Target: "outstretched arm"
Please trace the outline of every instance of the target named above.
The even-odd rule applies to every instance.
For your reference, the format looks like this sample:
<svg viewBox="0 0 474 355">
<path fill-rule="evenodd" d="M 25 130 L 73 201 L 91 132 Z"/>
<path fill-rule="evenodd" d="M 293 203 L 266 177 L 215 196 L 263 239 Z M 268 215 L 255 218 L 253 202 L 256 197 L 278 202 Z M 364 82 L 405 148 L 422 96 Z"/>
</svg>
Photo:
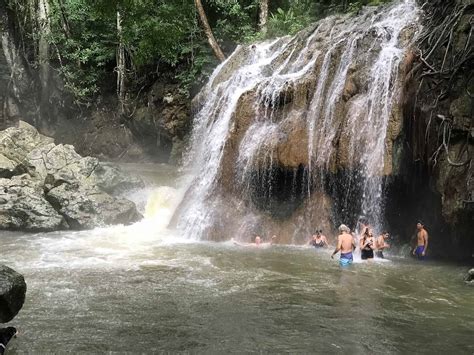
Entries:
<svg viewBox="0 0 474 355">
<path fill-rule="evenodd" d="M 342 246 L 342 241 L 340 237 L 338 237 L 337 245 L 334 251 L 331 256 L 332 259 L 336 253 L 338 253 Z"/>
</svg>

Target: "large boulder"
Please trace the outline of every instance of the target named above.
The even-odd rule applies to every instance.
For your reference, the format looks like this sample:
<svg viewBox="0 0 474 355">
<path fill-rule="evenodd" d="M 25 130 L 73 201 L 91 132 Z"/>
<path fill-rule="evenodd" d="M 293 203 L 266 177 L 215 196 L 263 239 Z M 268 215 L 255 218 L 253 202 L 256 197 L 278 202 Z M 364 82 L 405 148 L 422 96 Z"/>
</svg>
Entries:
<svg viewBox="0 0 474 355">
<path fill-rule="evenodd" d="M 27 287 L 23 276 L 7 266 L 0 265 L 0 323 L 6 323 L 13 319 L 18 313 L 22 307 L 24 302 Z"/>
<path fill-rule="evenodd" d="M 47 231 L 70 228 L 75 229 L 84 229 L 118 223 L 131 223 L 139 220 L 141 216 L 133 203 L 123 198 L 110 196 L 133 188 L 142 187 L 143 182 L 122 172 L 119 168 L 112 165 L 100 163 L 97 158 L 80 156 L 71 145 L 54 144 L 51 138 L 40 135 L 35 128 L 21 121 L 18 128 L 12 127 L 0 132 L 0 146 L 2 150 L 0 157 L 0 229 L 28 230 L 33 231 Z"/>
<path fill-rule="evenodd" d="M 117 199 L 93 186 L 83 186 L 76 184 L 65 183 L 53 188 L 47 193 L 46 198 L 58 211 L 64 217 L 71 228 L 76 229 L 89 229 L 94 227 L 120 223 L 129 224 L 140 220 L 142 216 L 138 212 L 134 203 L 125 199 Z"/>
<path fill-rule="evenodd" d="M 40 182 L 32 179 L 27 174 L 19 176 L 15 176 L 11 179 L 0 178 L 0 229 L 43 231 L 49 231 L 68 228 L 64 219 L 51 205 L 45 198 L 43 188 Z"/>
<path fill-rule="evenodd" d="M 144 186 L 143 182 L 135 177 L 128 176 L 115 166 L 99 163 L 98 158 L 88 157 L 83 157 L 76 153 L 73 146 L 52 143 L 47 145 L 39 147 L 31 151 L 27 156 L 28 161 L 33 165 L 38 175 L 43 179 L 49 175 L 53 176 L 55 180 L 60 180 L 72 183 L 78 181 L 87 185 L 95 186 L 108 193 L 114 193 L 121 192 L 125 190 Z"/>
</svg>

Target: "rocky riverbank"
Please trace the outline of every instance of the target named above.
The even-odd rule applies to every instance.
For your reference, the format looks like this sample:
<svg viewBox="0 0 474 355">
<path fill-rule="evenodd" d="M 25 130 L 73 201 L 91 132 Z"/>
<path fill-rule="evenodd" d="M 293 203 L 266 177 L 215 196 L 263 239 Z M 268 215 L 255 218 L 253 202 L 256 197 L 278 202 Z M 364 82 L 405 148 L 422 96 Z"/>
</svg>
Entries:
<svg viewBox="0 0 474 355">
<path fill-rule="evenodd" d="M 142 217 L 132 202 L 116 195 L 122 191 L 140 186 L 142 182 L 123 173 L 116 167 L 103 164 L 96 158 L 79 156 L 71 145 L 54 144 L 53 139 L 40 134 L 35 128 L 20 120 L 18 127 L 11 127 L 0 132 L 0 229 L 35 231 L 48 231 L 64 229 L 86 229 L 105 225 L 122 223 L 129 224 L 138 221 Z"/>
</svg>

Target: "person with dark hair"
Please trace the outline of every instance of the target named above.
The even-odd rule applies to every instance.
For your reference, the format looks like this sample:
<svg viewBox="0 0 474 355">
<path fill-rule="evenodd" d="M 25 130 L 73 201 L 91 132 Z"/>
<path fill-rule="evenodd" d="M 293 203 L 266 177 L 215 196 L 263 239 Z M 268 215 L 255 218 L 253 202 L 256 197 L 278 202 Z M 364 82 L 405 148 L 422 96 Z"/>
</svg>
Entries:
<svg viewBox="0 0 474 355">
<path fill-rule="evenodd" d="M 370 260 L 374 258 L 374 251 L 375 245 L 373 235 L 371 231 L 370 231 L 368 227 L 366 227 L 361 239 L 360 240 L 361 259 L 364 260 Z"/>
<path fill-rule="evenodd" d="M 231 240 L 235 245 L 244 246 L 253 246 L 257 247 L 262 246 L 267 246 L 271 245 L 276 241 L 277 237 L 276 235 L 273 235 L 270 240 L 269 242 L 263 242 L 261 237 L 258 235 L 256 235 L 254 241 L 255 242 L 247 243 L 241 243 L 237 241 L 232 238 Z"/>
<path fill-rule="evenodd" d="M 428 234 L 422 221 L 418 221 L 417 226 L 416 224 L 417 230 L 417 245 L 413 250 L 413 255 L 417 257 L 419 260 L 423 260 L 425 257 L 428 245 Z"/>
<path fill-rule="evenodd" d="M 375 244 L 376 250 L 376 256 L 383 259 L 384 258 L 383 251 L 387 248 L 389 248 L 389 243 L 388 245 L 385 241 L 389 238 L 389 233 L 386 231 L 384 231 L 376 240 Z"/>
<path fill-rule="evenodd" d="M 322 230 L 320 229 L 321 230 L 316 230 L 316 232 L 312 237 L 312 238 L 309 243 L 312 246 L 316 248 L 328 247 L 329 245 L 327 241 L 327 238 L 322 234 Z"/>
<path fill-rule="evenodd" d="M 4 354 L 5 351 L 8 343 L 13 337 L 16 337 L 17 333 L 17 332 L 16 328 L 12 327 L 8 327 L 6 328 L 1 328 L 0 331 L 0 354 Z"/>
</svg>

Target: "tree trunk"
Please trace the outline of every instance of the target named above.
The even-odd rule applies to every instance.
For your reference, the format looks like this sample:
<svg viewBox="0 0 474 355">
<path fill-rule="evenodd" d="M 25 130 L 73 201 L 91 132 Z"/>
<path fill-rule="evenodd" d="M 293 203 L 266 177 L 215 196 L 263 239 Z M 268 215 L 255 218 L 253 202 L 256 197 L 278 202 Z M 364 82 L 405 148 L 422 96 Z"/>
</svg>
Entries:
<svg viewBox="0 0 474 355">
<path fill-rule="evenodd" d="M 126 87 L 125 78 L 126 74 L 125 49 L 123 41 L 123 35 L 122 22 L 121 15 L 119 10 L 117 10 L 117 23 L 116 25 L 117 29 L 118 43 L 116 59 L 117 63 L 117 68 L 116 66 L 117 74 L 117 81 L 116 85 L 117 89 L 117 96 L 119 104 L 119 111 L 121 114 L 125 114 L 126 94 Z"/>
<path fill-rule="evenodd" d="M 20 118 L 26 119 L 28 115 L 27 112 L 34 112 L 34 100 L 31 95 L 32 91 L 32 80 L 30 72 L 26 62 L 19 49 L 13 33 L 5 0 L 0 0 L 0 24 L 2 52 L 3 56 L 0 59 L 0 71 L 10 76 L 8 82 L 3 82 L 3 74 L 0 80 L 0 94 L 2 97 L 2 104 L 0 116 L 0 127 L 4 128 L 7 126 L 14 125 Z"/>
<path fill-rule="evenodd" d="M 269 0 L 260 0 L 259 5 L 259 29 L 262 33 L 266 33 L 267 31 L 268 12 Z"/>
<path fill-rule="evenodd" d="M 201 0 L 195 0 L 195 4 L 205 33 L 209 43 L 215 55 L 220 61 L 224 61 L 225 57 L 213 34 L 207 19 L 204 9 L 202 5 Z"/>
<path fill-rule="evenodd" d="M 38 54 L 39 70 L 39 75 L 41 91 L 40 98 L 40 112 L 42 123 L 46 121 L 50 123 L 51 118 L 49 114 L 49 100 L 50 92 L 49 88 L 50 76 L 50 61 L 49 63 L 50 48 L 48 38 L 51 32 L 49 18 L 49 7 L 48 0 L 39 0 L 38 6 L 39 32 Z"/>
<path fill-rule="evenodd" d="M 62 0 L 58 0 L 58 5 L 57 3 L 61 16 L 61 22 L 64 34 L 65 34 L 66 38 L 70 38 L 71 36 L 71 34 L 69 22 L 66 14 L 66 10 L 64 4 Z"/>
</svg>

